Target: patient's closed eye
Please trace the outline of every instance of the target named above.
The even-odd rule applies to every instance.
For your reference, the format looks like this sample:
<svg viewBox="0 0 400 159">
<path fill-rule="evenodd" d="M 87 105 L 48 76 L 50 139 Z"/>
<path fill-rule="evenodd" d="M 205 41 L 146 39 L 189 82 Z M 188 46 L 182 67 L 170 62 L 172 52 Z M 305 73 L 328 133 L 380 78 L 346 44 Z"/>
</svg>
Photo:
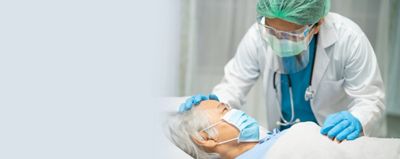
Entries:
<svg viewBox="0 0 400 159">
<path fill-rule="evenodd" d="M 219 109 L 221 114 L 225 114 L 228 110 L 229 112 L 229 108 L 224 104 L 222 103 L 218 105 L 218 109 Z"/>
<path fill-rule="evenodd" d="M 229 111 L 228 107 L 224 107 L 223 111 L 224 115 L 227 111 Z"/>
</svg>

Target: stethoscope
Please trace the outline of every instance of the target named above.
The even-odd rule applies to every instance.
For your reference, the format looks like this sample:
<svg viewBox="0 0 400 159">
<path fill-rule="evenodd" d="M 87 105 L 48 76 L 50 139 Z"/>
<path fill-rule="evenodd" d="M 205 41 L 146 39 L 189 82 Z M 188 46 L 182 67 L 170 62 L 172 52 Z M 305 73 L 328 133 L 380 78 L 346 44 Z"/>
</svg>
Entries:
<svg viewBox="0 0 400 159">
<path fill-rule="evenodd" d="M 287 126 L 295 124 L 300 122 L 300 119 L 298 118 L 294 119 L 295 115 L 293 98 L 292 85 L 292 84 L 289 73 L 287 76 L 288 76 L 289 95 L 291 108 L 291 119 L 288 121 L 284 118 L 282 112 L 281 108 L 281 104 L 282 104 L 278 95 L 279 94 L 276 83 L 276 78 L 277 72 L 275 71 L 273 75 L 273 87 L 275 91 L 275 95 L 278 102 L 278 108 L 280 116 L 280 120 L 278 120 L 276 124 L 279 126 Z M 318 34 L 316 34 L 315 37 L 316 39 L 314 49 L 314 57 L 312 61 L 312 62 L 309 85 L 306 90 L 305 93 L 304 97 L 306 101 L 311 101 L 315 93 L 311 86 L 312 86 L 312 80 L 314 67 L 316 56 L 317 46 Z M 282 119 L 282 123 L 281 121 Z"/>
</svg>

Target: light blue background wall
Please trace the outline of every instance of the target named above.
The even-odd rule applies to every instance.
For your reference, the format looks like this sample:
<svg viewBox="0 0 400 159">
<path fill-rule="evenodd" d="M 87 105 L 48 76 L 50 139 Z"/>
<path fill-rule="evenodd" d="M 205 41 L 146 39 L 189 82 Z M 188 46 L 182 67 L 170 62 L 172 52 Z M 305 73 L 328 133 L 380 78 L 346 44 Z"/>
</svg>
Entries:
<svg viewBox="0 0 400 159">
<path fill-rule="evenodd" d="M 80 0 L 57 1 L 45 0 L 0 1 L 0 159 L 103 159 L 162 158 L 162 145 L 156 143 L 162 135 L 154 125 L 158 122 L 156 116 L 158 106 L 152 103 L 153 97 L 163 95 L 175 95 L 177 86 L 173 83 L 176 77 L 179 36 L 179 1 L 175 0 L 168 1 Z"/>
</svg>

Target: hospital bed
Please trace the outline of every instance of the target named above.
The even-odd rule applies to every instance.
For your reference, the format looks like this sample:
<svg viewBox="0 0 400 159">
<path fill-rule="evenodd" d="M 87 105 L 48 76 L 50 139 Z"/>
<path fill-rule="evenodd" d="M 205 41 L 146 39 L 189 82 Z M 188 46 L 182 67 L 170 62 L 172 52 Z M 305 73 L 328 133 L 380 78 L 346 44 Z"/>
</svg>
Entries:
<svg viewBox="0 0 400 159">
<path fill-rule="evenodd" d="M 310 146 L 317 149 L 325 142 L 330 144 L 324 144 L 329 146 L 332 142 L 325 137 L 323 137 L 319 134 L 319 128 L 314 125 L 314 129 L 300 129 L 297 132 L 295 128 L 292 130 L 294 134 L 290 135 L 287 133 L 285 138 L 282 138 L 280 144 L 275 144 L 274 148 L 278 150 L 271 151 L 278 155 L 274 158 L 286 158 L 283 156 L 287 153 L 279 154 L 282 152 L 277 149 L 285 149 L 285 152 L 287 152 L 288 143 L 292 143 L 288 146 L 296 146 L 293 143 L 315 143 L 319 145 Z M 176 112 L 180 104 L 184 102 L 188 97 L 169 97 L 167 98 L 161 98 L 160 102 L 162 109 L 162 119 L 165 119 L 166 115 L 170 112 Z M 164 158 L 169 159 L 192 159 L 192 157 L 187 154 L 180 149 L 176 146 L 165 136 L 164 137 L 162 142 L 166 145 L 164 150 L 167 152 Z M 383 151 L 386 149 L 395 149 L 400 148 L 400 140 L 396 139 L 387 139 L 381 140 L 377 139 L 379 140 L 374 141 L 375 145 L 386 145 L 389 147 L 383 147 L 374 151 L 374 155 L 371 150 L 370 155 L 380 156 L 379 155 L 380 152 L 389 152 L 393 154 L 393 152 L 398 152 L 395 154 L 400 154 L 400 149 L 397 151 Z M 355 142 L 351 144 L 355 144 L 366 143 L 362 140 L 372 141 L 375 139 L 360 139 Z M 346 145 L 351 148 L 352 148 L 350 144 L 351 143 L 342 143 L 342 149 L 346 149 Z M 308 142 L 320 137 L 322 139 L 316 140 L 321 142 Z M 300 139 L 304 139 L 306 141 L 298 142 L 295 141 Z M 355 154 L 353 153 L 345 153 L 350 156 Z M 294 150 L 297 148 L 291 147 L 290 150 Z M 302 152 L 307 152 L 301 150 L 297 147 L 298 150 Z M 322 155 L 322 156 L 327 152 L 323 151 Z M 312 134 L 310 135 L 301 135 L 302 134 Z M 298 138 L 299 134 L 302 138 Z M 372 148 L 370 147 L 365 147 L 365 144 L 364 148 Z M 292 152 L 291 155 L 296 153 Z M 311 139 L 309 141 L 307 137 Z M 357 147 L 363 147 L 362 145 Z M 299 148 L 305 148 L 304 146 Z M 317 156 L 319 154 L 313 154 Z M 307 157 L 301 157 L 304 158 L 309 158 Z M 318 130 L 313 130 L 317 128 Z M 299 126 L 301 127 L 305 125 Z M 338 151 L 334 151 L 333 153 Z M 324 141 L 328 140 L 330 141 Z"/>
</svg>

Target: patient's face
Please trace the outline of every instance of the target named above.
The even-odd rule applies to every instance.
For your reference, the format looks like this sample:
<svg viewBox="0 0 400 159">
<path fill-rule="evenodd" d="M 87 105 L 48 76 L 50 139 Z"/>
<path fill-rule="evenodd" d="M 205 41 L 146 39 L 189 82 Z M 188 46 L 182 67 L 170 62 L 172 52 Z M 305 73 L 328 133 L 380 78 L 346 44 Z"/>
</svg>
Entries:
<svg viewBox="0 0 400 159">
<path fill-rule="evenodd" d="M 211 124 L 221 121 L 221 120 L 225 113 L 229 112 L 229 108 L 225 105 L 217 101 L 213 100 L 205 100 L 207 101 L 203 101 L 197 106 L 193 109 L 205 110 L 209 116 L 208 117 Z M 213 139 L 217 142 L 220 142 L 234 138 L 239 136 L 239 131 L 235 127 L 231 125 L 226 122 L 223 122 L 213 127 L 216 128 L 218 132 L 218 136 L 211 138 Z M 209 139 L 210 139 L 207 133 L 203 132 L 201 132 L 201 134 L 204 138 Z M 234 144 L 238 143 L 235 141 L 233 141 L 228 143 L 226 144 Z"/>
</svg>

